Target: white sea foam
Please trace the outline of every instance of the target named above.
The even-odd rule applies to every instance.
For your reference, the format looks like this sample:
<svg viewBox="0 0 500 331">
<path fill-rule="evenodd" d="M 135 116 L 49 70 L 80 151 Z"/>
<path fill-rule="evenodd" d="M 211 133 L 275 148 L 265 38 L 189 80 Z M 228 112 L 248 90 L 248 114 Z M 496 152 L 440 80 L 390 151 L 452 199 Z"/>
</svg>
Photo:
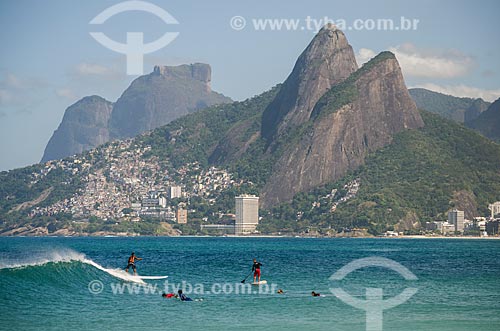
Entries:
<svg viewBox="0 0 500 331">
<path fill-rule="evenodd" d="M 52 250 L 40 252 L 35 253 L 31 255 L 13 260 L 14 259 L 0 259 L 0 269 L 4 269 L 21 268 L 32 266 L 40 266 L 49 263 L 69 262 L 76 261 L 84 262 L 85 258 L 86 259 L 84 254 L 74 251 L 70 249 L 59 249 L 55 250 Z"/>
<path fill-rule="evenodd" d="M 48 263 L 59 263 L 80 262 L 89 265 L 114 277 L 127 281 L 144 284 L 143 278 L 146 279 L 162 279 L 167 277 L 165 276 L 136 276 L 128 273 L 121 269 L 115 268 L 106 268 L 88 258 L 83 254 L 70 249 L 59 249 L 47 251 L 37 253 L 28 257 L 14 260 L 6 260 L 0 259 L 0 269 L 7 269 L 24 268 L 32 266 L 42 266 Z"/>
</svg>

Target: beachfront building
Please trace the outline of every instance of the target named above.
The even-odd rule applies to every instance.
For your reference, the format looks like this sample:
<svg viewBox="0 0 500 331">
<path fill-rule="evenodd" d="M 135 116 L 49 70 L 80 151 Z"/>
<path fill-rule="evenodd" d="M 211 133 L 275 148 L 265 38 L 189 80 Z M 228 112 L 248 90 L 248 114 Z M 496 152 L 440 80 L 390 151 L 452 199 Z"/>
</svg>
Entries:
<svg viewBox="0 0 500 331">
<path fill-rule="evenodd" d="M 207 225 L 201 224 L 201 229 L 206 231 L 212 234 L 228 234 L 232 235 L 235 234 L 235 228 L 234 224 L 205 224 Z"/>
<path fill-rule="evenodd" d="M 259 197 L 252 195 L 243 195 L 235 197 L 236 209 L 235 232 L 236 235 L 255 232 L 259 221 Z"/>
<path fill-rule="evenodd" d="M 500 201 L 498 201 L 492 204 L 489 204 L 488 208 L 491 212 L 491 218 L 493 219 L 500 215 Z"/>
<path fill-rule="evenodd" d="M 486 231 L 488 235 L 497 236 L 500 234 L 499 230 L 500 220 L 493 220 L 486 223 Z"/>
<path fill-rule="evenodd" d="M 441 232 L 443 235 L 454 234 L 455 230 L 455 225 L 448 222 L 443 222 L 441 225 Z"/>
<path fill-rule="evenodd" d="M 182 208 L 178 208 L 176 212 L 176 219 L 178 224 L 187 224 L 187 210 Z"/>
<path fill-rule="evenodd" d="M 454 209 L 448 212 L 448 223 L 454 225 L 454 231 L 457 232 L 463 232 L 464 228 L 464 211 L 456 210 L 458 209 Z"/>
</svg>

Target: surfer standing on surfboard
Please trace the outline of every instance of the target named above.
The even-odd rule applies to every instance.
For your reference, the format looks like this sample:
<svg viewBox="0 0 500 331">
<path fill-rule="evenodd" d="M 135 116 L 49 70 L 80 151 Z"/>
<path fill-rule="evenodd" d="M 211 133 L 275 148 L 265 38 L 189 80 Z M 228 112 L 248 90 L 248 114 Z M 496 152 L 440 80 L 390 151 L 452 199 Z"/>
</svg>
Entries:
<svg viewBox="0 0 500 331">
<path fill-rule="evenodd" d="M 254 275 L 253 278 L 254 278 L 253 282 L 256 283 L 256 279 L 258 276 L 258 282 L 260 282 L 261 274 L 261 268 L 262 264 L 255 259 L 253 259 L 253 262 L 252 271 L 254 271 Z"/>
<path fill-rule="evenodd" d="M 126 268 L 125 269 L 125 270 L 128 274 L 128 271 L 130 267 L 133 269 L 134 275 L 137 275 L 135 263 L 135 261 L 139 261 L 143 259 L 142 258 L 136 257 L 134 252 L 132 252 L 130 257 L 128 259 L 128 263 Z"/>
</svg>

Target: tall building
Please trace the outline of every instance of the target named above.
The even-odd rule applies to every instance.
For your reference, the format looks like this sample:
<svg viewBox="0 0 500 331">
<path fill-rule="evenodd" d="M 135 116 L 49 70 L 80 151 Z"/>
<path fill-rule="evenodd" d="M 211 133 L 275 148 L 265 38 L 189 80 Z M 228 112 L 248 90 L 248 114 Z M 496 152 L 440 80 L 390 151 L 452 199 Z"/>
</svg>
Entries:
<svg viewBox="0 0 500 331">
<path fill-rule="evenodd" d="M 236 209 L 235 234 L 242 234 L 255 232 L 257 226 L 259 221 L 259 197 L 251 195 L 243 195 L 235 197 Z"/>
<path fill-rule="evenodd" d="M 178 208 L 176 212 L 176 219 L 178 224 L 187 224 L 187 210 L 182 208 Z"/>
<path fill-rule="evenodd" d="M 182 197 L 182 190 L 180 186 L 170 186 L 168 190 L 168 195 L 170 199 L 178 198 Z"/>
<path fill-rule="evenodd" d="M 498 201 L 494 203 L 489 205 L 488 207 L 491 212 L 491 218 L 495 218 L 496 216 L 500 214 L 500 201 Z"/>
<path fill-rule="evenodd" d="M 464 211 L 460 211 L 456 209 L 454 209 L 448 212 L 448 223 L 453 224 L 456 232 L 463 232 L 464 228 Z"/>
<path fill-rule="evenodd" d="M 160 196 L 158 199 L 158 203 L 161 208 L 166 208 L 167 204 L 167 200 L 164 196 Z"/>
</svg>

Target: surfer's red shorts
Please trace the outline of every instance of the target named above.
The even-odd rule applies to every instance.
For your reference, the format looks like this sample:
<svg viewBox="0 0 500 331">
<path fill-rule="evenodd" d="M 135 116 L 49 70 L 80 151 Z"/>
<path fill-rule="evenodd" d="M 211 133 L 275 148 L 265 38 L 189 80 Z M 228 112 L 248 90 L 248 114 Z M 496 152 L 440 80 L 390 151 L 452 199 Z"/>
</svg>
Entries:
<svg viewBox="0 0 500 331">
<path fill-rule="evenodd" d="M 254 277 L 260 277 L 261 274 L 260 269 L 255 269 L 254 273 Z"/>
</svg>

